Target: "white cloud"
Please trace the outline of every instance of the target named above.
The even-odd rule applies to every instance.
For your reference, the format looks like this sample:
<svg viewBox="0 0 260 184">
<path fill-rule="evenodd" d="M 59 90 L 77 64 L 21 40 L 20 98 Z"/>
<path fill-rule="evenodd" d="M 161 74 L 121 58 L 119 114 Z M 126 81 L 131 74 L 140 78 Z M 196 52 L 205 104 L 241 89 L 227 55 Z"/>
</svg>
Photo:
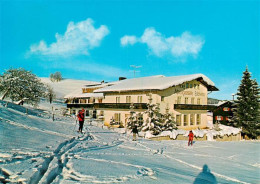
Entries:
<svg viewBox="0 0 260 184">
<path fill-rule="evenodd" d="M 160 34 L 162 33 L 156 32 L 154 28 L 146 28 L 142 36 L 141 37 L 141 42 L 147 44 L 147 45 L 155 55 L 160 56 L 166 51 L 168 50 L 168 46 L 166 40 L 165 42 L 165 38 Z"/>
<path fill-rule="evenodd" d="M 122 46 L 125 46 L 129 44 L 132 45 L 136 43 L 138 41 L 136 36 L 125 36 L 121 38 L 120 41 Z"/>
<path fill-rule="evenodd" d="M 94 23 L 92 19 L 89 18 L 85 20 L 80 22 L 75 23 L 73 22 L 69 22 L 66 32 L 62 35 L 61 35 L 57 33 L 55 34 L 56 42 L 52 43 L 48 45 L 46 43 L 44 40 L 40 41 L 38 44 L 34 44 L 30 46 L 30 54 L 48 55 L 55 56 L 62 56 L 81 55 L 79 54 L 87 55 L 89 54 L 89 50 L 99 46 L 102 40 L 105 36 L 109 34 L 109 30 L 108 29 L 105 25 L 101 25 L 100 27 L 96 29 L 93 25 Z"/>
<path fill-rule="evenodd" d="M 142 43 L 147 45 L 151 53 L 159 57 L 169 54 L 175 57 L 180 57 L 190 55 L 196 57 L 202 48 L 203 44 L 205 43 L 204 39 L 200 36 L 196 35 L 195 36 L 188 32 L 184 32 L 179 36 L 173 37 L 175 36 L 166 37 L 159 32 L 158 32 L 153 28 L 147 28 L 144 32 L 140 39 L 134 36 L 127 36 L 127 35 L 121 38 L 121 44 L 123 45 L 131 44 L 132 45 L 138 42 Z M 135 42 L 126 41 L 128 37 L 135 38 Z M 126 42 L 123 42 L 125 44 L 122 44 L 122 40 Z"/>
</svg>

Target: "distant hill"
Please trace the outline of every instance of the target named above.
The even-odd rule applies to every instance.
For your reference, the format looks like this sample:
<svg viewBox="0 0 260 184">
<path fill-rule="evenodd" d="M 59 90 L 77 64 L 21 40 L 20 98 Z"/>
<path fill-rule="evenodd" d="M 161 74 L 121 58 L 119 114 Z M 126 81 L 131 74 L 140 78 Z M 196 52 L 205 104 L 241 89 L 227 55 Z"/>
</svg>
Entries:
<svg viewBox="0 0 260 184">
<path fill-rule="evenodd" d="M 86 85 L 100 83 L 98 82 L 83 80 L 65 79 L 64 79 L 59 82 L 53 82 L 48 78 L 40 78 L 42 82 L 50 85 L 53 89 L 56 95 L 56 98 L 60 98 L 58 99 L 64 98 L 64 96 L 85 86 Z"/>
</svg>

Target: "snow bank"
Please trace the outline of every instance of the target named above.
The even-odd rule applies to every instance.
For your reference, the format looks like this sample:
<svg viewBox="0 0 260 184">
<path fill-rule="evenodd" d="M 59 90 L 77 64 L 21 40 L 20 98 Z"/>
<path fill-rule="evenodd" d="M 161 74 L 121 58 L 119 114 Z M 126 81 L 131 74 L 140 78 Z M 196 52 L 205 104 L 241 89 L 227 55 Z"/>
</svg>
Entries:
<svg viewBox="0 0 260 184">
<path fill-rule="evenodd" d="M 236 135 L 241 132 L 241 129 L 233 127 L 222 125 L 218 125 L 218 129 L 219 127 L 220 131 L 206 129 L 202 130 L 198 129 L 196 130 L 192 130 L 194 137 L 201 138 L 205 136 L 206 135 L 208 141 L 212 141 L 214 140 L 214 136 L 218 136 L 222 137 L 226 135 L 228 136 L 232 135 Z M 166 131 L 162 132 L 157 136 L 153 136 L 152 134 L 153 137 L 168 136 L 173 139 L 176 139 L 178 135 L 183 135 L 184 137 L 188 137 L 190 131 L 178 129 L 180 130 Z M 150 138 L 151 138 L 149 134 L 148 135 L 143 137 Z"/>
<path fill-rule="evenodd" d="M 153 137 L 157 137 L 155 136 L 149 131 L 146 132 L 144 132 L 143 136 L 144 138 L 148 138 L 148 139 Z M 141 132 L 138 134 L 141 135 Z"/>
</svg>

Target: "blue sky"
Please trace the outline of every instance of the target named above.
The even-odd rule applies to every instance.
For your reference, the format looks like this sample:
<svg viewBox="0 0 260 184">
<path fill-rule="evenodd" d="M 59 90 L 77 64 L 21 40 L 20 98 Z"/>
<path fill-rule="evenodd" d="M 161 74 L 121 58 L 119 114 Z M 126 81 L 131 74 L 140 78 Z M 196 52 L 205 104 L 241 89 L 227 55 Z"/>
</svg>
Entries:
<svg viewBox="0 0 260 184">
<path fill-rule="evenodd" d="M 98 81 L 116 81 L 120 75 L 129 78 L 134 78 L 133 69 L 130 65 L 142 66 L 136 73 L 136 77 L 148 76 L 161 74 L 166 76 L 170 76 L 202 73 L 210 78 L 221 91 L 211 93 L 210 97 L 221 99 L 232 99 L 231 94 L 236 92 L 244 70 L 248 66 L 253 78 L 260 79 L 260 1 L 205 1 L 144 0 L 140 1 L 135 0 L 123 1 L 116 0 L 112 1 L 65 0 L 34 1 L 26 0 L 0 0 L 0 73 L 11 67 L 15 68 L 22 67 L 33 72 L 40 77 L 47 77 L 52 73 L 60 71 L 64 78 L 68 78 Z"/>
</svg>

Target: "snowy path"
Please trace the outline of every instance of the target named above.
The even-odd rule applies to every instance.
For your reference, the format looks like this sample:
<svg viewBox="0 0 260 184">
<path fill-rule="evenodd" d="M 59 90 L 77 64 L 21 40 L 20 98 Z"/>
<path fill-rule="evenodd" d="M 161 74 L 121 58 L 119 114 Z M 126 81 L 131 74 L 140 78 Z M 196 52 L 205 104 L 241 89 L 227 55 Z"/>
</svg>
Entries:
<svg viewBox="0 0 260 184">
<path fill-rule="evenodd" d="M 85 123 L 84 130 L 86 133 L 82 135 L 77 133 L 73 129 L 76 123 L 71 119 L 63 119 L 53 122 L 49 119 L 30 115 L 30 116 L 24 114 L 11 108 L 0 107 L 0 181 L 4 182 L 45 183 L 147 183 L 201 183 L 202 178 L 219 183 L 259 183 L 260 179 L 260 173 L 259 142 L 195 142 L 194 147 L 188 147 L 186 141 L 155 141 L 140 139 L 137 141 L 131 141 L 132 136 L 117 133 L 110 130 L 95 126 Z M 211 172 L 202 171 L 204 164 Z"/>
</svg>

